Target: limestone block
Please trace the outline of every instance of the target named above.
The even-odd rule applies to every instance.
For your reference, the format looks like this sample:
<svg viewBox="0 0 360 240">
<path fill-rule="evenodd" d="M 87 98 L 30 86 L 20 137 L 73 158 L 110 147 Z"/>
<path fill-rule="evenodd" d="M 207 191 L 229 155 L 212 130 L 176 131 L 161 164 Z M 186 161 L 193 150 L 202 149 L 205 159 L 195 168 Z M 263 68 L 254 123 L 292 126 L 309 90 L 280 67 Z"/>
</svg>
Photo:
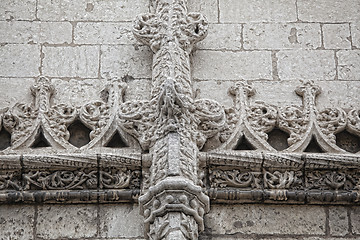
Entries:
<svg viewBox="0 0 360 240">
<path fill-rule="evenodd" d="M 0 78 L 0 94 L 1 98 L 0 103 L 0 109 L 2 108 L 11 107 L 17 102 L 30 103 L 32 100 L 32 96 L 30 91 L 30 87 L 34 85 L 35 82 L 34 79 L 28 78 Z"/>
<path fill-rule="evenodd" d="M 149 100 L 151 97 L 151 91 L 149 91 L 151 88 L 151 80 L 149 79 L 132 79 L 128 81 L 127 82 L 127 88 L 125 92 L 124 100 L 126 101 L 141 100 Z"/>
<path fill-rule="evenodd" d="M 35 213 L 34 206 L 28 205 L 0 205 L 0 240 L 7 240 L 11 239 L 22 240 L 26 240 L 33 239 L 33 233 L 34 217 Z"/>
<path fill-rule="evenodd" d="M 324 235 L 326 218 L 325 210 L 321 207 L 317 206 L 297 206 L 283 205 L 279 206 L 271 205 L 213 205 L 209 214 L 205 218 L 207 228 L 214 234 L 225 234 L 229 235 L 238 233 L 245 234 L 290 234 L 294 235 L 305 234 L 309 234 Z"/>
<path fill-rule="evenodd" d="M 352 206 L 350 215 L 352 231 L 355 234 L 359 235 L 360 233 L 360 207 L 356 206 L 358 207 L 353 207 Z"/>
<path fill-rule="evenodd" d="M 195 81 L 194 83 L 194 87 L 193 87 L 196 97 L 196 99 L 209 99 L 214 100 L 218 102 L 222 105 L 226 107 L 232 107 L 234 104 L 234 100 L 232 96 L 230 95 L 229 91 L 230 87 L 235 86 L 235 81 L 217 81 L 212 80 L 208 81 Z"/>
<path fill-rule="evenodd" d="M 351 27 L 352 41 L 353 46 L 357 48 L 360 48 L 360 22 L 356 22 L 358 23 L 351 23 L 350 25 Z"/>
<path fill-rule="evenodd" d="M 0 3 L 0 20 L 34 20 L 36 17 L 36 0 L 1 0 Z"/>
<path fill-rule="evenodd" d="M 324 47 L 327 49 L 351 49 L 351 44 L 350 39 L 351 41 L 350 33 L 350 29 L 349 24 L 325 24 L 323 25 L 323 29 Z"/>
<path fill-rule="evenodd" d="M 302 105 L 302 100 L 295 92 L 296 87 L 300 85 L 300 81 L 253 81 L 252 84 L 257 93 L 249 99 L 252 104 L 257 101 L 261 101 L 278 106 L 298 105 Z"/>
<path fill-rule="evenodd" d="M 360 81 L 350 81 L 346 82 L 342 81 L 333 81 L 330 83 L 327 81 L 319 81 L 318 84 L 322 89 L 322 93 L 318 96 L 317 101 L 317 106 L 322 109 L 328 107 L 341 107 L 345 109 L 350 109 L 357 108 L 360 104 L 360 94 L 359 96 L 360 88 Z"/>
<path fill-rule="evenodd" d="M 200 50 L 194 53 L 193 64 L 194 72 L 193 76 L 195 79 L 208 80 L 236 80 L 243 79 L 247 80 L 264 79 L 272 79 L 271 52 L 262 51 L 244 52 L 229 52 L 210 51 Z"/>
<path fill-rule="evenodd" d="M 100 236 L 104 238 L 143 238 L 144 231 L 143 228 L 143 219 L 140 215 L 138 206 L 133 205 L 129 204 L 112 204 L 108 205 L 100 205 Z"/>
<path fill-rule="evenodd" d="M 343 50 L 345 51 L 341 51 L 337 52 L 338 62 L 338 69 L 339 79 L 344 80 L 359 80 L 360 78 L 360 50 L 347 50 L 349 51 Z"/>
<path fill-rule="evenodd" d="M 129 46 L 123 45 L 121 46 L 101 46 L 101 74 L 103 78 L 122 77 L 127 75 L 136 78 L 151 78 L 152 60 L 152 53 L 150 49 L 146 46 Z"/>
<path fill-rule="evenodd" d="M 315 49 L 321 46 L 321 35 L 320 24 L 314 23 L 296 23 L 292 24 L 244 24 L 244 49 L 295 49 L 299 48 L 306 49 Z"/>
<path fill-rule="evenodd" d="M 302 50 L 290 51 L 286 50 L 277 53 L 278 63 L 278 73 L 281 80 L 300 80 L 304 79 L 311 80 L 333 80 L 336 74 L 334 52 L 325 50 Z"/>
<path fill-rule="evenodd" d="M 350 109 L 357 108 L 360 104 L 360 81 L 350 81 L 346 82 L 342 81 L 315 81 L 315 84 L 319 86 L 322 90 L 321 94 L 318 95 L 316 103 L 319 110 L 329 107 L 340 107 L 346 109 Z M 295 80 L 293 81 L 253 81 L 252 83 L 256 91 L 256 94 L 250 98 L 250 102 L 261 101 L 277 106 L 302 105 L 302 98 L 295 93 L 296 87 L 301 85 L 300 81 Z"/>
<path fill-rule="evenodd" d="M 80 22 L 76 24 L 74 32 L 74 42 L 78 44 L 134 44 L 138 43 L 134 36 L 132 32 L 132 23 L 115 23 L 93 22 Z"/>
<path fill-rule="evenodd" d="M 223 23 L 234 23 L 257 22 L 296 22 L 296 7 L 295 0 L 245 0 L 241 1 L 237 0 L 219 0 L 220 22 Z"/>
<path fill-rule="evenodd" d="M 36 228 L 37 230 L 37 237 L 46 239 L 71 238 L 84 238 L 95 237 L 97 230 L 97 206 L 93 205 L 40 205 L 38 208 L 38 215 Z"/>
<path fill-rule="evenodd" d="M 0 22 L 0 43 L 47 43 L 54 44 L 71 43 L 72 39 L 72 25 L 67 22 L 34 22 L 14 21 L 9 22 Z"/>
<path fill-rule="evenodd" d="M 202 41 L 197 44 L 197 48 L 202 49 L 220 49 L 237 50 L 241 49 L 241 24 L 210 24 L 208 32 L 208 36 Z"/>
<path fill-rule="evenodd" d="M 299 19 L 302 21 L 317 22 L 341 22 L 356 21 L 360 20 L 360 16 L 359 12 L 360 8 L 360 2 L 357 0 L 310 0 L 298 0 L 297 2 Z"/>
<path fill-rule="evenodd" d="M 34 77 L 39 75 L 40 59 L 40 47 L 36 45 L 10 45 L 6 45 L 0 46 L 0 77 Z"/>
<path fill-rule="evenodd" d="M 209 0 L 205 1 L 193 0 L 188 0 L 188 8 L 189 12 L 199 12 L 203 14 L 207 19 L 209 22 L 213 23 L 217 23 L 218 21 L 218 0 Z"/>
<path fill-rule="evenodd" d="M 84 0 L 79 0 L 75 1 L 71 0 L 55 0 L 51 1 L 47 0 L 38 0 L 38 16 L 40 20 L 55 21 L 61 21 L 65 20 L 74 21 L 88 20 L 101 21 L 131 21 L 139 14 L 148 12 L 149 0 L 125 0 L 121 1 L 115 0 L 109 0 L 105 1 L 99 0 L 92 1 Z"/>
<path fill-rule="evenodd" d="M 43 50 L 44 55 L 43 64 L 43 74 L 47 76 L 56 77 L 80 77 L 84 78 L 91 77 L 98 77 L 99 61 L 99 46 L 77 46 L 75 47 L 44 47 Z"/>
<path fill-rule="evenodd" d="M 329 219 L 330 235 L 335 236 L 344 236 L 349 233 L 348 232 L 349 228 L 348 224 L 347 209 L 343 207 L 330 207 L 329 210 Z"/>
<path fill-rule="evenodd" d="M 80 107 L 92 101 L 97 101 L 101 100 L 101 92 L 105 87 L 106 82 L 99 79 L 84 79 L 80 80 L 74 79 L 70 79 L 69 81 L 65 81 L 60 79 L 52 79 L 52 83 L 56 89 L 56 93 L 54 96 L 54 103 L 61 103 L 68 104 L 73 106 Z"/>
</svg>

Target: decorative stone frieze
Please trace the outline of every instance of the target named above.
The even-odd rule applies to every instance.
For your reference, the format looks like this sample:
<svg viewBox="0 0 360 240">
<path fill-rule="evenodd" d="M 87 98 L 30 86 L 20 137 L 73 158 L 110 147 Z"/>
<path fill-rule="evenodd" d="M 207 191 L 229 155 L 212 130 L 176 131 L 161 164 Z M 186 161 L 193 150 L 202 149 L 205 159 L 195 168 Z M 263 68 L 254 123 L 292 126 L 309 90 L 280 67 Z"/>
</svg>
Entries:
<svg viewBox="0 0 360 240">
<path fill-rule="evenodd" d="M 151 13 L 140 14 L 135 20 L 133 30 L 134 36 L 142 43 L 150 47 L 153 53 L 151 94 L 148 100 L 124 101 L 123 97 L 127 87 L 122 79 L 111 79 L 101 94 L 101 100 L 95 101 L 91 99 L 83 106 L 77 107 L 54 102 L 55 88 L 47 77 L 39 77 L 31 90 L 33 101 L 29 103 L 17 103 L 12 107 L 0 110 L 0 138 L 0 203 L 94 203 L 138 201 L 145 224 L 145 238 L 150 239 L 198 239 L 199 232 L 204 231 L 204 215 L 209 211 L 210 201 L 219 202 L 329 204 L 360 204 L 360 109 L 344 109 L 336 107 L 319 109 L 316 101 L 322 90 L 314 82 L 304 81 L 294 91 L 302 100 L 302 105 L 277 106 L 262 102 L 251 102 L 257 90 L 247 81 L 238 81 L 229 91 L 233 98 L 234 106 L 226 108 L 213 100 L 196 98 L 193 92 L 190 58 L 195 43 L 205 38 L 208 26 L 206 18 L 199 13 L 187 12 L 187 0 L 151 0 Z M 76 145 L 71 139 L 82 133 L 88 140 Z"/>
</svg>

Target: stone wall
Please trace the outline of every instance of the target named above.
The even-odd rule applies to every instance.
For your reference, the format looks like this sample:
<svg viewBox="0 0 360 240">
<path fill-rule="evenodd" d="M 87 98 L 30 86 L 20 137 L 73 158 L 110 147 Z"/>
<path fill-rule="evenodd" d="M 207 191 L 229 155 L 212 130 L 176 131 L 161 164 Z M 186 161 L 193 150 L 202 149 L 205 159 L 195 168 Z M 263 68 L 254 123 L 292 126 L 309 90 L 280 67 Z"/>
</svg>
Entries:
<svg viewBox="0 0 360 240">
<path fill-rule="evenodd" d="M 293 91 L 301 80 L 312 80 L 323 89 L 316 101 L 319 108 L 340 107 L 346 110 L 360 107 L 360 1 L 354 0 L 188 0 L 190 11 L 199 11 L 206 16 L 210 24 L 207 38 L 197 44 L 192 57 L 192 73 L 196 98 L 211 98 L 228 107 L 233 106 L 233 99 L 228 90 L 238 81 L 250 81 L 257 92 L 249 101 L 261 101 L 278 106 L 295 104 L 300 106 L 302 99 Z M 107 80 L 115 78 L 123 79 L 128 84 L 124 100 L 146 99 L 150 97 L 152 54 L 148 47 L 138 42 L 132 34 L 132 22 L 138 14 L 148 12 L 150 7 L 149 0 L 0 0 L 0 109 L 13 106 L 17 102 L 30 102 L 32 98 L 29 89 L 39 76 L 47 76 L 56 87 L 55 102 L 68 103 L 78 107 L 91 100 L 98 100 Z M 212 204 L 210 213 L 205 216 L 205 231 L 199 239 L 288 239 L 311 240 L 334 239 L 360 239 L 360 206 L 228 204 Z M 35 239 L 43 240 L 48 239 L 143 239 L 143 225 L 137 204 L 119 203 L 115 204 L 62 205 L 58 204 L 27 204 L 0 205 L 0 240 Z"/>
<path fill-rule="evenodd" d="M 360 207 L 335 206 L 273 205 L 256 205 L 252 204 L 232 205 L 219 205 L 213 205 L 210 212 L 205 218 L 206 229 L 199 239 L 207 240 L 266 239 L 295 239 L 302 240 L 343 239 L 360 239 Z M 1 240 L 26 239 L 87 239 L 91 240 L 110 239 L 129 239 L 138 240 L 143 239 L 143 219 L 139 215 L 139 210 L 136 204 L 108 204 L 98 205 L 92 204 L 86 205 L 82 204 L 76 205 L 4 205 L 0 206 Z"/>
</svg>

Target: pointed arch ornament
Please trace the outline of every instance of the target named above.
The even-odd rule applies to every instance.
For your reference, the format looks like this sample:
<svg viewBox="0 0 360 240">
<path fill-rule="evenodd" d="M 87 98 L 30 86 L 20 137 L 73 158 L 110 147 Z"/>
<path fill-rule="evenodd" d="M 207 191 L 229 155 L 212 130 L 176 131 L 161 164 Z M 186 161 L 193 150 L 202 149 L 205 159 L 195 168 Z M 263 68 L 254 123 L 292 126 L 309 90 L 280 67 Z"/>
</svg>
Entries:
<svg viewBox="0 0 360 240">
<path fill-rule="evenodd" d="M 0 110 L 0 129 L 4 129 L 11 134 L 11 145 L 0 152 L 0 203 L 18 202 L 31 203 L 37 202 L 68 203 L 79 202 L 94 203 L 138 201 L 145 223 L 145 238 L 150 239 L 198 239 L 199 234 L 204 228 L 204 215 L 210 210 L 210 202 L 230 203 L 239 202 L 253 203 L 350 204 L 360 204 L 360 149 L 342 147 L 337 136 L 345 131 L 360 140 L 360 109 L 347 110 L 339 108 L 317 109 L 316 98 L 322 91 L 313 81 L 302 82 L 295 92 L 304 102 L 299 106 L 276 106 L 261 102 L 251 103 L 250 99 L 256 92 L 250 83 L 240 81 L 229 90 L 234 99 L 234 107 L 226 108 L 211 99 L 195 99 L 192 89 L 190 55 L 195 44 L 206 37 L 208 24 L 203 14 L 188 12 L 186 0 L 152 0 L 151 12 L 140 15 L 135 19 L 133 33 L 139 41 L 149 46 L 153 53 L 153 64 L 151 96 L 149 100 L 123 101 L 126 85 L 121 79 L 112 79 L 102 93 L 102 100 L 89 102 L 79 108 L 64 104 L 53 104 L 53 98 L 56 91 L 47 77 L 40 77 L 31 89 L 33 100 L 30 104 L 18 103 L 13 107 Z M 89 142 L 80 148 L 69 143 L 69 126 L 78 120 L 90 130 Z M 269 142 L 269 135 L 275 128 L 288 134 L 286 150 L 278 151 Z M 240 139 L 246 139 L 254 150 L 235 150 Z M 119 135 L 122 142 L 121 148 L 109 148 L 108 145 L 114 135 Z M 37 148 L 32 147 L 41 135 L 49 146 Z M 209 139 L 216 140 L 218 145 L 204 152 L 203 148 Z M 313 141 L 322 152 L 306 152 Z"/>
</svg>

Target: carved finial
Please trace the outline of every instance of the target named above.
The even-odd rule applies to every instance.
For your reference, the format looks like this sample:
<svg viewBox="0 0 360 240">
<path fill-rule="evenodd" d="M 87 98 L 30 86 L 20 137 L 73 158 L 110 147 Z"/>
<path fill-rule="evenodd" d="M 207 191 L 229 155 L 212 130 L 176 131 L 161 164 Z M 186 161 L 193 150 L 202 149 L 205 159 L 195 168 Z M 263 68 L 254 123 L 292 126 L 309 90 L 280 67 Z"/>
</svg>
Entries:
<svg viewBox="0 0 360 240">
<path fill-rule="evenodd" d="M 139 15 L 134 22 L 133 32 L 136 38 L 141 42 L 147 45 L 149 45 L 153 52 L 157 52 L 162 46 L 169 45 L 177 45 L 187 52 L 190 53 L 195 43 L 204 39 L 207 33 L 208 23 L 205 17 L 199 13 L 187 13 L 187 6 L 186 8 L 187 1 L 183 0 L 173 0 L 171 1 L 157 0 L 151 2 L 155 12 L 154 14 L 150 13 Z"/>
<path fill-rule="evenodd" d="M 35 85 L 31 87 L 31 91 L 35 98 L 35 108 L 44 113 L 48 111 L 50 106 L 50 100 L 51 96 L 55 93 L 55 89 L 51 82 L 48 78 L 42 76 L 38 78 Z"/>
</svg>

